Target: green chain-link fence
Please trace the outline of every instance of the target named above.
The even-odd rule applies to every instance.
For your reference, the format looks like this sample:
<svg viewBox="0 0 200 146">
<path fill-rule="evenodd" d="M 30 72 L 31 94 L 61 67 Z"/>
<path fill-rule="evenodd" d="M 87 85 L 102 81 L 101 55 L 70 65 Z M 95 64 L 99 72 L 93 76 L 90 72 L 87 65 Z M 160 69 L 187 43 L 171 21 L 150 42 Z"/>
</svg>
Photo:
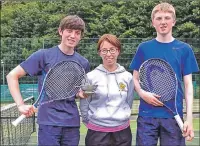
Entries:
<svg viewBox="0 0 200 146">
<path fill-rule="evenodd" d="M 9 71 L 10 71 L 16 66 L 24 60 L 31 54 L 39 49 L 52 47 L 59 44 L 59 39 L 48 39 L 28 38 L 1 38 L 1 101 L 12 101 L 7 85 L 6 79 L 5 78 Z M 78 52 L 89 60 L 91 66 L 91 70 L 93 69 L 101 63 L 101 59 L 98 55 L 96 50 L 98 38 L 92 39 L 82 39 L 77 48 Z M 118 62 L 122 65 L 129 71 L 129 66 L 132 59 L 136 51 L 138 44 L 148 39 L 144 38 L 135 39 L 127 38 L 121 38 L 122 47 L 122 51 L 119 58 L 118 57 Z M 24 98 L 28 97 L 32 95 L 37 98 L 37 77 L 31 78 L 33 77 L 25 76 L 20 81 L 20 87 Z M 200 39 L 195 39 L 179 39 L 191 45 L 194 51 L 199 66 L 200 68 Z M 193 75 L 194 94 L 194 98 L 200 98 L 200 72 Z"/>
</svg>

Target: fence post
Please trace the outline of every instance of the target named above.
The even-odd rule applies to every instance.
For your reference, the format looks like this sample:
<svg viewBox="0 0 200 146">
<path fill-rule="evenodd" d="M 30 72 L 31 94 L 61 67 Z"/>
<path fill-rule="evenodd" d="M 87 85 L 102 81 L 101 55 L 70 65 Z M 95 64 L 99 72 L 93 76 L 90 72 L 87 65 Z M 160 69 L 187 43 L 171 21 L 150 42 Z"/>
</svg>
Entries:
<svg viewBox="0 0 200 146">
<path fill-rule="evenodd" d="M 33 119 L 33 132 L 37 131 L 36 130 L 36 126 L 35 122 L 36 118 L 36 114 L 34 112 Z M 31 100 L 32 104 L 35 103 L 35 99 L 33 95 L 33 98 Z"/>
<path fill-rule="evenodd" d="M 43 50 L 44 48 L 44 37 L 43 39 Z"/>
<path fill-rule="evenodd" d="M 4 66 L 5 62 L 2 60 L 1 59 L 1 64 L 3 69 L 2 72 L 3 76 L 2 74 L 3 84 L 4 86 L 5 82 L 5 73 Z"/>
</svg>

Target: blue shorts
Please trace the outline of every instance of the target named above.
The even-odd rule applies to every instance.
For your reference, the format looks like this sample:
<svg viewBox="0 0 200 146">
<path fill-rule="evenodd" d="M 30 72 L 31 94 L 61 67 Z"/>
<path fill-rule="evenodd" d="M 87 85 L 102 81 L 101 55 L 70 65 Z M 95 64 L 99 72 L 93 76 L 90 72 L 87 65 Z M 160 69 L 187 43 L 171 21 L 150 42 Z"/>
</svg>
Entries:
<svg viewBox="0 0 200 146">
<path fill-rule="evenodd" d="M 39 125 L 38 136 L 38 146 L 62 146 L 60 145 L 67 146 L 78 146 L 80 137 L 79 127 L 65 127 L 57 126 L 43 125 Z"/>
<path fill-rule="evenodd" d="M 182 133 L 175 119 L 173 118 L 161 118 L 143 117 L 139 116 L 137 119 L 137 127 L 136 142 L 136 146 L 157 146 L 158 140 L 159 137 L 160 141 L 160 145 L 163 146 L 185 146 L 185 139 L 182 135 Z"/>
</svg>

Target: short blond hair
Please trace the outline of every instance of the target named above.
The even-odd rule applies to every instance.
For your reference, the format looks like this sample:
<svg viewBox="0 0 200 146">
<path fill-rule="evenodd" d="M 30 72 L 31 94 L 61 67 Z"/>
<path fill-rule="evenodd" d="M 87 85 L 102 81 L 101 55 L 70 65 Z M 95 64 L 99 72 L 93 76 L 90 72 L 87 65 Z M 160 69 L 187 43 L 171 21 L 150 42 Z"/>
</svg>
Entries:
<svg viewBox="0 0 200 146">
<path fill-rule="evenodd" d="M 161 3 L 155 6 L 152 11 L 151 15 L 151 19 L 153 20 L 155 15 L 155 13 L 159 12 L 159 11 L 172 13 L 172 17 L 173 17 L 175 21 L 176 17 L 175 9 L 171 4 L 164 2 L 162 3 Z"/>
</svg>

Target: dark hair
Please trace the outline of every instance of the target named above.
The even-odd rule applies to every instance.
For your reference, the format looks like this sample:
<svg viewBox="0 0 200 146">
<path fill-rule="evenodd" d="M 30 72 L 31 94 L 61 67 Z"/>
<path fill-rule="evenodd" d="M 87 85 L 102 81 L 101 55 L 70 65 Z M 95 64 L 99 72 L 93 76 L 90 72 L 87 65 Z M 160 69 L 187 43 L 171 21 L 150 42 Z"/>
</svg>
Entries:
<svg viewBox="0 0 200 146">
<path fill-rule="evenodd" d="M 81 30 L 81 35 L 83 36 L 85 29 L 85 23 L 79 16 L 75 15 L 70 15 L 68 16 L 67 16 L 61 20 L 59 27 L 61 30 L 62 31 L 66 29 L 74 29 Z"/>
</svg>

